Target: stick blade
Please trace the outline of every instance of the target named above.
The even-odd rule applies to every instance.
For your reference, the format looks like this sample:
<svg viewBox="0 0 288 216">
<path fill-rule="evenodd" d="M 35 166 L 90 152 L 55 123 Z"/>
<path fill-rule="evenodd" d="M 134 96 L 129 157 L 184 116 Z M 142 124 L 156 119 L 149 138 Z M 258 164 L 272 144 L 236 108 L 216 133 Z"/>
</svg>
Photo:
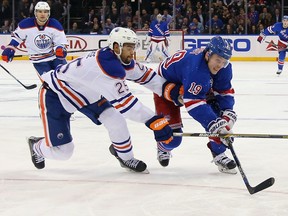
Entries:
<svg viewBox="0 0 288 216">
<path fill-rule="evenodd" d="M 25 88 L 31 90 L 29 89 L 33 89 L 37 87 L 37 85 L 35 84 L 33 84 L 29 86 L 25 86 Z"/>
<path fill-rule="evenodd" d="M 250 187 L 248 188 L 249 192 L 251 195 L 263 190 L 267 188 L 272 186 L 275 182 L 275 179 L 272 177 L 264 181 L 258 185 L 254 187 Z"/>
</svg>

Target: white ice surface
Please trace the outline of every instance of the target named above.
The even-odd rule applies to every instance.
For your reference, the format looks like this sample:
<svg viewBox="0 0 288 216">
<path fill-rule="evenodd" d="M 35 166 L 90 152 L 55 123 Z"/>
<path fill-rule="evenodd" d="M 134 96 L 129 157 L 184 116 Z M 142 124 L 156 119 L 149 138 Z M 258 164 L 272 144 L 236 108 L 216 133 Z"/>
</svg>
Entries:
<svg viewBox="0 0 288 216">
<path fill-rule="evenodd" d="M 103 126 L 96 126 L 88 119 L 79 113 L 75 114 L 76 120 L 71 123 L 73 137 L 76 144 L 74 155 L 70 160 L 62 162 L 46 160 L 46 169 L 36 170 L 31 162 L 26 137 L 43 135 L 41 122 L 39 118 L 37 99 L 38 89 L 26 90 L 0 67 L 0 141 L 1 145 L 0 156 L 0 216 L 61 216 L 114 216 L 214 216 L 288 216 L 288 139 L 259 139 L 237 138 L 234 143 L 234 147 L 251 185 L 254 186 L 272 176 L 276 179 L 274 186 L 253 195 L 248 193 L 240 174 L 230 175 L 219 173 L 216 166 L 211 163 L 211 155 L 206 146 L 207 138 L 185 137 L 181 146 L 173 151 L 173 157 L 168 168 L 161 167 L 156 159 L 156 147 L 152 133 L 144 125 L 130 121 L 128 123 L 132 138 L 135 156 L 147 163 L 150 174 L 138 174 L 128 172 L 121 168 L 117 160 L 109 153 L 108 148 L 110 144 L 108 136 Z M 287 66 L 280 77 L 276 76 L 277 62 L 233 62 L 235 95 L 236 101 L 235 109 L 238 114 L 238 120 L 234 128 L 234 133 L 288 134 L 288 71 Z M 32 64 L 27 61 L 14 61 L 8 64 L 0 63 L 26 85 L 39 84 L 38 78 Z M 131 89 L 144 104 L 154 109 L 151 93 L 143 87 L 129 83 Z M 204 132 L 200 125 L 188 116 L 183 108 L 184 132 Z M 232 156 L 228 150 L 227 155 Z"/>
</svg>

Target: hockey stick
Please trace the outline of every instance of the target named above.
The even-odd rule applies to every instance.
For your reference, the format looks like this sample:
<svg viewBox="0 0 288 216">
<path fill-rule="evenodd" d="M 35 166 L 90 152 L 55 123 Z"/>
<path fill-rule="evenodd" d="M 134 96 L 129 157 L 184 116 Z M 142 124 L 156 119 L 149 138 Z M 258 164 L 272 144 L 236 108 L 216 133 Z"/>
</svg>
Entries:
<svg viewBox="0 0 288 216">
<path fill-rule="evenodd" d="M 284 139 L 288 139 L 288 135 L 264 134 L 228 134 L 221 134 L 203 133 L 173 133 L 174 136 L 182 136 L 199 137 L 213 137 L 226 138 L 230 137 L 245 138 L 275 138 Z"/>
<path fill-rule="evenodd" d="M 25 85 L 21 82 L 13 75 L 1 64 L 0 63 L 0 67 L 3 69 L 11 76 L 20 84 L 26 89 L 28 89 L 28 90 L 36 88 L 38 86 L 36 84 L 28 85 L 30 86 Z"/>
<path fill-rule="evenodd" d="M 96 49 L 91 49 L 87 50 L 81 50 L 67 51 L 68 54 L 71 53 L 85 52 L 96 51 Z M 30 55 L 16 55 L 13 57 L 23 57 L 28 56 Z M 32 55 L 35 56 L 40 56 L 44 54 L 34 54 L 36 55 Z"/>
<path fill-rule="evenodd" d="M 246 187 L 251 195 L 263 190 L 273 185 L 275 181 L 276 180 L 272 177 L 269 178 L 254 187 L 252 187 L 249 183 L 248 178 L 247 178 L 245 173 L 235 152 L 232 143 L 228 143 L 228 145 L 233 157 L 235 161 L 239 171 L 241 175 Z"/>
<path fill-rule="evenodd" d="M 77 50 L 67 51 L 68 55 L 70 53 L 85 52 L 95 51 L 98 49 L 90 49 L 86 50 Z M 28 56 L 30 55 L 14 55 L 14 57 L 23 57 Z M 1 47 L 2 51 L 3 50 L 6 48 L 3 44 Z M 36 55 L 32 55 L 35 56 L 41 56 L 44 54 L 34 54 Z"/>
<path fill-rule="evenodd" d="M 233 157 L 235 161 L 239 171 L 241 175 L 246 187 L 251 195 L 267 188 L 273 185 L 275 181 L 276 180 L 272 177 L 262 182 L 254 187 L 252 187 L 249 183 L 248 178 L 247 178 L 245 173 L 237 156 L 234 150 L 232 143 L 228 142 L 228 145 Z M 173 133 L 174 136 L 187 136 L 204 137 L 208 137 L 210 136 L 227 138 L 228 137 L 248 137 L 246 136 L 237 136 L 237 134 L 227 134 L 230 136 L 219 134 L 199 133 Z M 252 137 L 255 138 L 255 136 Z"/>
</svg>

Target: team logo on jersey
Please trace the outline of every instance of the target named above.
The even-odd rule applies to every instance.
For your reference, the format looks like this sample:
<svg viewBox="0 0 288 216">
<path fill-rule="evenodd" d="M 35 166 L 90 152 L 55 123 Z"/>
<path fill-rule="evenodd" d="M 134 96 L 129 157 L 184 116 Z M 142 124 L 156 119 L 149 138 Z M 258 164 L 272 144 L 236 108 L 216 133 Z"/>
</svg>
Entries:
<svg viewBox="0 0 288 216">
<path fill-rule="evenodd" d="M 64 136 L 63 133 L 58 133 L 57 136 L 58 139 L 63 139 Z"/>
<path fill-rule="evenodd" d="M 35 45 L 40 49 L 45 49 L 49 47 L 51 47 L 52 43 L 52 39 L 47 35 L 43 34 L 40 34 L 36 36 L 34 40 Z"/>
</svg>

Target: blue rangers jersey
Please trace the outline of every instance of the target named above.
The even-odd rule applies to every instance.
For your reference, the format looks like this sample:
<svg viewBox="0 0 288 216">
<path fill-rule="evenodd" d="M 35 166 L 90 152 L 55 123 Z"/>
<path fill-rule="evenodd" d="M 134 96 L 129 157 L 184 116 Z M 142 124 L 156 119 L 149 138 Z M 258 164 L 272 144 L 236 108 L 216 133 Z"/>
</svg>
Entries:
<svg viewBox="0 0 288 216">
<path fill-rule="evenodd" d="M 137 83 L 146 87 L 161 96 L 162 92 L 162 86 L 165 81 L 162 77 L 158 76 L 156 72 L 149 68 L 133 60 L 131 61 L 130 65 L 124 66 L 110 48 L 106 47 L 96 51 L 88 53 L 87 55 L 76 59 L 72 61 L 68 64 L 59 66 L 55 71 L 51 71 L 44 73 L 41 77 L 49 86 L 53 91 L 57 93 L 61 102 L 66 110 L 71 113 L 82 108 L 83 106 L 91 104 L 97 101 L 103 96 L 121 113 L 126 117 L 135 121 L 144 123 L 155 115 L 154 112 L 140 102 L 132 93 L 126 83 L 126 79 Z"/>
<path fill-rule="evenodd" d="M 54 53 L 54 46 L 55 48 L 59 45 L 68 45 L 67 40 L 62 26 L 57 20 L 52 18 L 48 19 L 48 20 L 44 26 L 37 25 L 36 18 L 35 17 L 31 18 L 27 18 L 21 21 L 18 26 L 12 34 L 12 41 L 9 43 L 17 47 L 20 43 L 25 42 L 30 59 L 33 63 L 49 61 L 55 59 L 56 57 Z"/>
<path fill-rule="evenodd" d="M 167 22 L 163 21 L 162 20 L 159 24 L 157 20 L 155 20 L 151 22 L 148 34 L 149 37 L 151 37 L 151 40 L 156 42 L 163 41 L 168 37 L 170 36 L 170 33 L 168 27 Z"/>
<path fill-rule="evenodd" d="M 263 33 L 265 34 L 263 35 L 270 35 L 275 34 L 273 35 L 278 35 L 279 39 L 287 45 L 288 41 L 288 28 L 283 28 L 283 24 L 282 22 L 278 22 L 273 25 L 266 28 Z"/>
<path fill-rule="evenodd" d="M 216 120 L 218 116 L 206 102 L 206 95 L 212 90 L 219 104 L 221 110 L 233 109 L 234 103 L 234 90 L 231 85 L 232 75 L 232 67 L 230 63 L 226 68 L 222 68 L 216 75 L 211 74 L 206 61 L 204 57 L 204 53 L 200 49 L 192 50 L 182 50 L 177 52 L 163 61 L 158 68 L 158 72 L 160 76 L 164 77 L 167 81 L 183 85 L 184 90 L 183 101 L 184 99 L 184 104 L 190 116 L 191 116 L 196 120 L 208 131 L 208 125 L 212 120 Z"/>
</svg>

